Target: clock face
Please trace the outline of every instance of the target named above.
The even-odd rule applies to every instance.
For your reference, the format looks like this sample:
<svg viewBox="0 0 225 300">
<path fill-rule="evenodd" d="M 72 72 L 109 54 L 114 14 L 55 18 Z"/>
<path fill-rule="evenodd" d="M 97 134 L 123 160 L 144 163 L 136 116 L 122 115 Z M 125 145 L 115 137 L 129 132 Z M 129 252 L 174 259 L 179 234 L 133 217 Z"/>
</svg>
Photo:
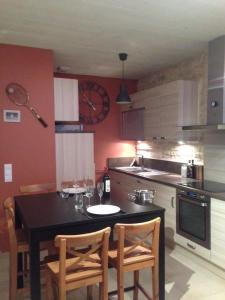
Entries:
<svg viewBox="0 0 225 300">
<path fill-rule="evenodd" d="M 96 124 L 104 120 L 109 112 L 110 108 L 110 100 L 108 95 L 105 89 L 100 85 L 94 82 L 88 81 L 86 82 L 81 82 L 79 85 L 79 116 L 80 122 L 87 124 Z"/>
</svg>

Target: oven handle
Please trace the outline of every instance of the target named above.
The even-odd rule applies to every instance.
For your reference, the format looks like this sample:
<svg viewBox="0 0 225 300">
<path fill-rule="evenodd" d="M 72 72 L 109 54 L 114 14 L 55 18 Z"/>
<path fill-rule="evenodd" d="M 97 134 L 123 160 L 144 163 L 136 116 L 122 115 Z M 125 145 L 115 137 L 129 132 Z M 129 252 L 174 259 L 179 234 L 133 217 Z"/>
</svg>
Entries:
<svg viewBox="0 0 225 300">
<path fill-rule="evenodd" d="M 204 202 L 199 202 L 189 199 L 185 197 L 178 197 L 179 200 L 183 200 L 192 204 L 203 207 L 207 207 L 208 205 L 208 203 Z"/>
</svg>

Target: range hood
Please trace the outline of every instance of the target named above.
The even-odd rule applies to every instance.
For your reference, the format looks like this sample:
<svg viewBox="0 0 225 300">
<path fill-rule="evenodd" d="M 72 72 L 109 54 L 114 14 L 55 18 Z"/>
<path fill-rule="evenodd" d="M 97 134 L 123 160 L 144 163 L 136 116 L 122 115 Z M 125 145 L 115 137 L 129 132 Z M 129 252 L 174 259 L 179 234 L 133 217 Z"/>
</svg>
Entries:
<svg viewBox="0 0 225 300">
<path fill-rule="evenodd" d="M 199 125 L 183 126 L 182 129 L 185 130 L 225 130 L 225 34 L 209 42 L 208 49 L 208 87 L 207 110 L 207 124 L 203 125 Z"/>
</svg>

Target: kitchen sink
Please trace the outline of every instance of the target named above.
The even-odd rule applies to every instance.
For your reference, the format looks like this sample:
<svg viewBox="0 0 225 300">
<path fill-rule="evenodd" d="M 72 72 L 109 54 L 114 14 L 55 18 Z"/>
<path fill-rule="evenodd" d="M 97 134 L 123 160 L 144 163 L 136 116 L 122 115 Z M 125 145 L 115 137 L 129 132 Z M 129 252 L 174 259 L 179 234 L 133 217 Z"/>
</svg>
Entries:
<svg viewBox="0 0 225 300">
<path fill-rule="evenodd" d="M 131 166 L 133 167 L 117 167 L 116 169 L 123 171 L 128 172 L 134 173 L 141 176 L 146 176 L 163 175 L 168 174 L 167 172 L 163 171 L 161 171 L 153 169 L 139 167 L 135 167 Z"/>
<path fill-rule="evenodd" d="M 119 167 L 115 168 L 118 169 L 122 171 L 135 173 L 144 172 L 149 172 L 152 170 L 150 169 L 139 167 L 130 166 L 132 167 L 127 166 L 129 167 Z"/>
</svg>

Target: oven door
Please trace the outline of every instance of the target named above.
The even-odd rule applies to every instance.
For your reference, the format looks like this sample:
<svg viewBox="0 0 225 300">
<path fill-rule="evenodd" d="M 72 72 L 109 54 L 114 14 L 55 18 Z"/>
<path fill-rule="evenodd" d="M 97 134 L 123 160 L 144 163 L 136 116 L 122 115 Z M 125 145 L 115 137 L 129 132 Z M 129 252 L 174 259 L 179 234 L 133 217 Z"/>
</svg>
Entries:
<svg viewBox="0 0 225 300">
<path fill-rule="evenodd" d="M 176 221 L 177 233 L 202 246 L 206 248 L 210 249 L 210 202 L 206 201 L 202 201 L 198 199 L 194 199 L 177 194 L 177 208 Z"/>
</svg>

